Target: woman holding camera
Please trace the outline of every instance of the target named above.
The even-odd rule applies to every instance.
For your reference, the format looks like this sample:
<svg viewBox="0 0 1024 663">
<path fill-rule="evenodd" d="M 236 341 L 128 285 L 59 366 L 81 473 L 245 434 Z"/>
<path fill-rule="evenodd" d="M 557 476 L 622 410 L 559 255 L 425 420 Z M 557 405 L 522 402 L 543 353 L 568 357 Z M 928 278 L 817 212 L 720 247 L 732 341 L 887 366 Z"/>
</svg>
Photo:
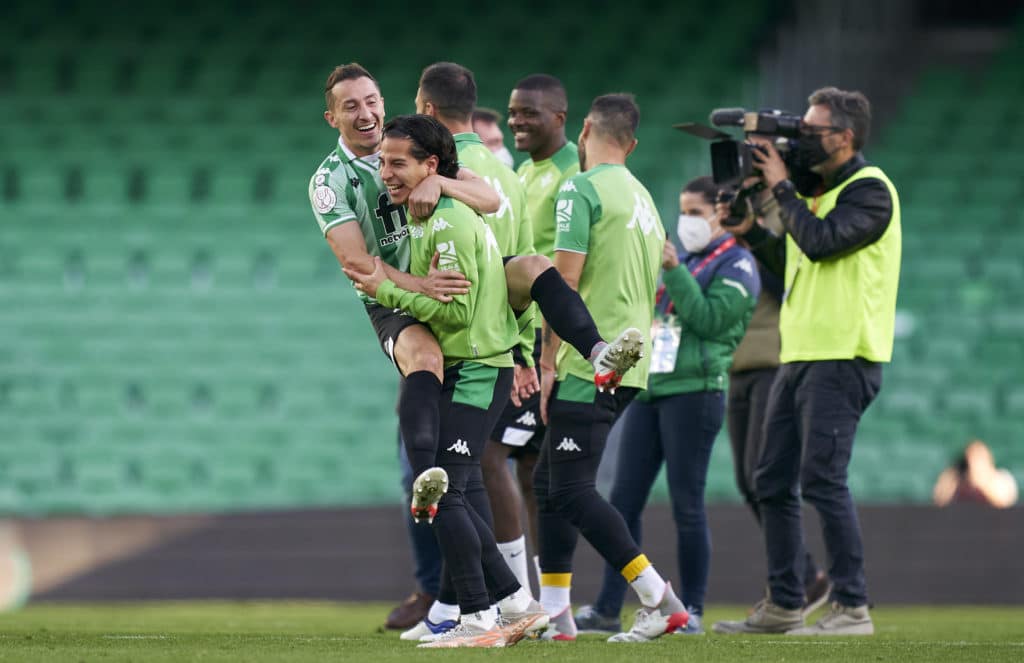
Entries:
<svg viewBox="0 0 1024 663">
<path fill-rule="evenodd" d="M 678 593 L 691 615 L 685 633 L 702 633 L 701 619 L 708 578 L 711 542 L 703 498 L 713 443 L 723 424 L 728 372 L 733 352 L 744 334 L 759 295 L 760 281 L 754 258 L 723 228 L 715 207 L 718 191 L 711 177 L 701 177 L 687 183 L 680 196 L 680 213 L 677 232 L 684 251 L 679 254 L 671 240 L 666 241 L 663 257 L 663 286 L 659 291 L 651 337 L 651 372 L 647 391 L 641 393 L 623 415 L 620 452 L 610 501 L 623 515 L 634 537 L 640 542 L 641 514 L 661 465 L 665 463 L 677 535 L 680 586 Z M 576 614 L 579 631 L 617 631 L 627 583 L 616 570 L 607 567 L 599 599 L 591 606 L 583 606 Z"/>
</svg>

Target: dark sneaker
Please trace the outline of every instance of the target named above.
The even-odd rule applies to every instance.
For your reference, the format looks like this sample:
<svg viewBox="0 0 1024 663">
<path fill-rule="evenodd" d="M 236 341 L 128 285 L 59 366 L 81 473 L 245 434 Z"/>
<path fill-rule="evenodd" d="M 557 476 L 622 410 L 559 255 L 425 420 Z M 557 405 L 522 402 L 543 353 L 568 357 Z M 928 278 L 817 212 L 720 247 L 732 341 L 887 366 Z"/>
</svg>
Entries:
<svg viewBox="0 0 1024 663">
<path fill-rule="evenodd" d="M 592 605 L 585 605 L 577 610 L 574 620 L 579 633 L 588 634 L 613 634 L 622 631 L 621 620 L 616 617 L 608 617 L 599 613 Z"/>
</svg>

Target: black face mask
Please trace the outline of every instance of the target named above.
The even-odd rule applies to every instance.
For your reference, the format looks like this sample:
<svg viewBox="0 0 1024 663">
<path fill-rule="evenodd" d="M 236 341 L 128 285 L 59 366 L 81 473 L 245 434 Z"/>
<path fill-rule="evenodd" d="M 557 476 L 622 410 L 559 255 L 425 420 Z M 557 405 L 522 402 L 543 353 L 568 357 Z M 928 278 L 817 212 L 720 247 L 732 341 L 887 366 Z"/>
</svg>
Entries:
<svg viewBox="0 0 1024 663">
<path fill-rule="evenodd" d="M 824 148 L 821 135 L 815 134 L 802 134 L 797 142 L 796 160 L 799 165 L 808 169 L 824 162 L 831 156 Z"/>
</svg>

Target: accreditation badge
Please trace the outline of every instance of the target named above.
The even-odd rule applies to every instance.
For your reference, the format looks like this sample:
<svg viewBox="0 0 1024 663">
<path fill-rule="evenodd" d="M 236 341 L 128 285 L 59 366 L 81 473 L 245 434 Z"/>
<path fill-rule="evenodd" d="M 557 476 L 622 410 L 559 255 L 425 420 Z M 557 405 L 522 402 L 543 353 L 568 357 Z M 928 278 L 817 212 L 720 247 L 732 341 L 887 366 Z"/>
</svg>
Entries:
<svg viewBox="0 0 1024 663">
<path fill-rule="evenodd" d="M 670 373 L 674 371 L 681 337 L 681 324 L 675 315 L 666 315 L 655 318 L 652 324 L 651 336 L 652 342 L 652 356 L 650 368 L 650 373 Z"/>
</svg>

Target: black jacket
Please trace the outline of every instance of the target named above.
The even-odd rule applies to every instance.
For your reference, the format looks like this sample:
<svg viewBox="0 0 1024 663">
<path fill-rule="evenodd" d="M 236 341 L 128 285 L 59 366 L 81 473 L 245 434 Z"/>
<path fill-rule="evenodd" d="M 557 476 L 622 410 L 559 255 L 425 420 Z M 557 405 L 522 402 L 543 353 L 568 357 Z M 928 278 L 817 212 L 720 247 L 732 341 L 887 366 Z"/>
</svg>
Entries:
<svg viewBox="0 0 1024 663">
<path fill-rule="evenodd" d="M 816 262 L 844 256 L 876 241 L 886 232 L 893 213 L 893 202 L 888 189 L 884 182 L 876 178 L 864 178 L 847 185 L 837 198 L 835 206 L 823 219 L 817 218 L 803 199 L 798 198 L 792 183 L 787 180 L 775 186 L 772 192 L 780 206 L 780 217 L 786 230 L 810 261 Z M 785 269 L 785 241 L 756 224 L 744 237 L 755 254 L 769 270 L 781 275 Z M 826 187 L 831 188 L 841 183 L 869 163 L 858 153 L 839 169 Z"/>
</svg>

